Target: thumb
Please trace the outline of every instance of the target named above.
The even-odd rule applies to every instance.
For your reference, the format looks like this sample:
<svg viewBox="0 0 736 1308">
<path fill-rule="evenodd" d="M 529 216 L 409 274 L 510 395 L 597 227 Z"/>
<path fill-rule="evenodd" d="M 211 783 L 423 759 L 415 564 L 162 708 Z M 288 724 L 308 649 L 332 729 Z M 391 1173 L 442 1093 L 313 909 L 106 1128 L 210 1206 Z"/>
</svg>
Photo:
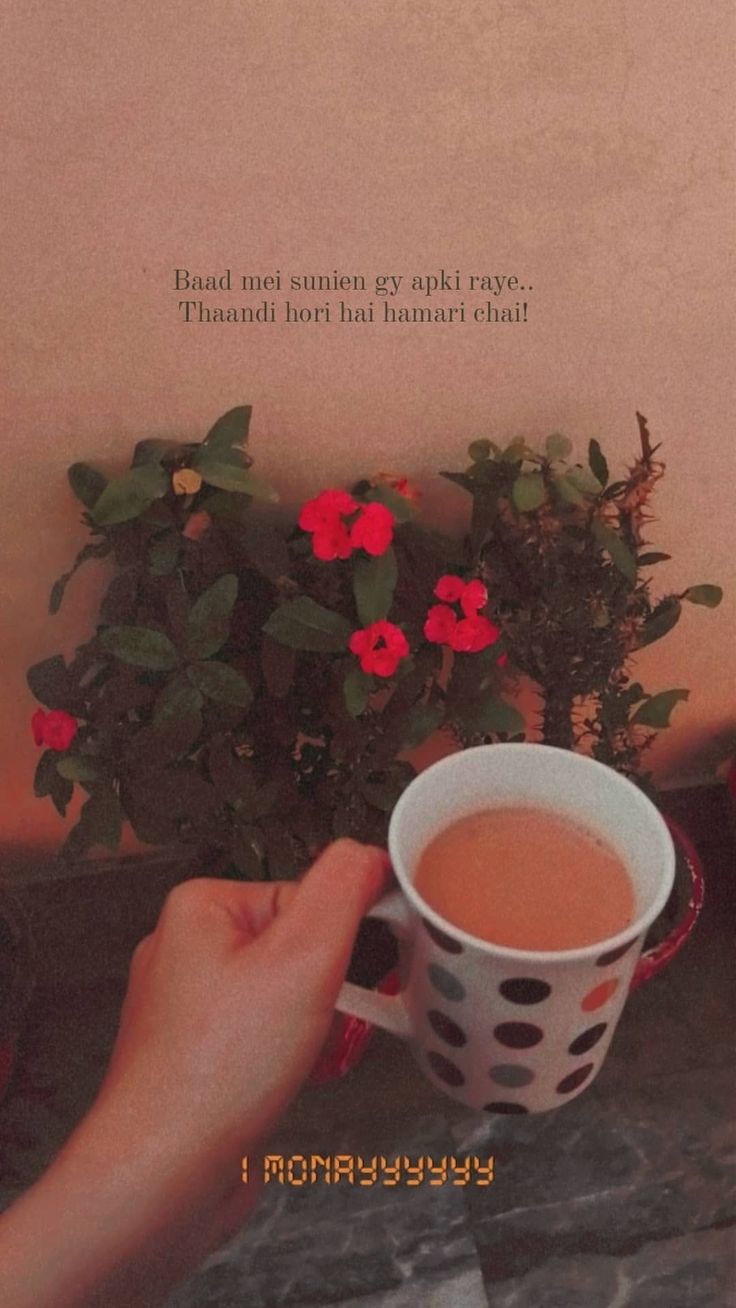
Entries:
<svg viewBox="0 0 736 1308">
<path fill-rule="evenodd" d="M 321 979 L 329 992 L 336 991 L 347 969 L 353 944 L 361 919 L 388 887 L 391 869 L 388 854 L 378 847 L 365 845 L 348 838 L 341 838 L 327 847 L 296 886 L 290 902 L 274 921 L 262 939 L 282 967 L 286 961 L 308 969 L 311 985 Z"/>
</svg>

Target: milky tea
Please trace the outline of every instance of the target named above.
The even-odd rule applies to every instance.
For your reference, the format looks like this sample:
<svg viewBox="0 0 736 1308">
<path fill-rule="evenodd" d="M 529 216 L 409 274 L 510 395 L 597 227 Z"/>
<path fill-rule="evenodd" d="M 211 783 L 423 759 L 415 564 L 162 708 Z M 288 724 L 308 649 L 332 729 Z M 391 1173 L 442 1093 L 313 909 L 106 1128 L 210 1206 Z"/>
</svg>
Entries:
<svg viewBox="0 0 736 1308">
<path fill-rule="evenodd" d="M 448 922 L 489 943 L 527 951 L 561 951 L 583 947 L 614 937 L 632 923 L 636 915 L 634 888 L 625 864 L 604 839 L 579 824 L 548 810 L 520 805 L 478 811 L 453 822 L 433 838 L 420 855 L 413 882 L 419 895 Z"/>
</svg>

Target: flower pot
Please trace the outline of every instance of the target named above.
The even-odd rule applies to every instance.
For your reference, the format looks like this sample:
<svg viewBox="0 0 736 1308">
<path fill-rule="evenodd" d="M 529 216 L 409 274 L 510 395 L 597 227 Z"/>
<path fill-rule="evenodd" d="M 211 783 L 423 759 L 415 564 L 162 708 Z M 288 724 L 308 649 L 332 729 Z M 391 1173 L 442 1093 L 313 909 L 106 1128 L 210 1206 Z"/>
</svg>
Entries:
<svg viewBox="0 0 736 1308">
<path fill-rule="evenodd" d="M 377 989 L 380 993 L 395 994 L 399 988 L 396 941 L 385 924 L 374 919 L 364 919 L 360 927 L 347 975 L 347 979 L 361 985 Z M 368 1047 L 375 1028 L 373 1024 L 345 1014 L 335 1013 L 329 1037 L 309 1076 L 310 1082 L 317 1084 L 343 1077 L 361 1061 Z"/>
<path fill-rule="evenodd" d="M 666 821 L 673 839 L 676 855 L 676 872 L 672 891 L 664 909 L 649 931 L 632 983 L 632 989 L 658 972 L 672 960 L 685 943 L 695 926 L 703 904 L 705 886 L 703 868 L 696 850 L 690 839 L 677 822 L 667 816 Z"/>
<path fill-rule="evenodd" d="M 11 1081 L 16 1061 L 19 1037 L 23 1020 L 32 992 L 33 980 L 31 935 L 27 918 L 18 899 L 5 888 L 0 888 L 0 1101 L 6 1092 Z"/>
</svg>

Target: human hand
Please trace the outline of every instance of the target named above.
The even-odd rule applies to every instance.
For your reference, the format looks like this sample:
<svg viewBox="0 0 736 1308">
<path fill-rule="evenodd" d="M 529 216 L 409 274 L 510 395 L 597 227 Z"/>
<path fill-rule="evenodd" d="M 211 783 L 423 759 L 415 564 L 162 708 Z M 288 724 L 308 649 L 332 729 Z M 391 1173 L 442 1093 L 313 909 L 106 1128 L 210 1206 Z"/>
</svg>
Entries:
<svg viewBox="0 0 736 1308">
<path fill-rule="evenodd" d="M 228 1149 L 257 1142 L 275 1123 L 312 1068 L 327 1037 L 359 922 L 387 885 L 390 864 L 384 850 L 341 839 L 327 848 L 300 882 L 245 883 L 199 878 L 181 883 L 169 894 L 155 930 L 135 949 L 118 1035 L 99 1099 L 100 1108 L 115 1100 L 167 1137 L 192 1147 L 206 1143 Z"/>
<path fill-rule="evenodd" d="M 60 1305 L 152 1305 L 240 1226 L 257 1199 L 258 1182 L 241 1183 L 240 1159 L 258 1148 L 310 1072 L 327 1038 L 359 921 L 386 888 L 390 868 L 384 850 L 340 839 L 324 851 L 300 882 L 238 883 L 200 877 L 180 884 L 168 896 L 155 929 L 135 950 L 117 1038 L 102 1088 L 92 1108 L 48 1172 L 5 1217 L 11 1228 L 16 1209 L 16 1259 L 20 1250 L 20 1279 L 13 1281 L 13 1265 L 0 1272 L 0 1286 L 22 1285 L 27 1298 L 7 1296 L 7 1304 Z M 24 1215 L 30 1237 L 42 1225 L 60 1245 L 53 1285 L 33 1284 L 22 1258 Z"/>
</svg>

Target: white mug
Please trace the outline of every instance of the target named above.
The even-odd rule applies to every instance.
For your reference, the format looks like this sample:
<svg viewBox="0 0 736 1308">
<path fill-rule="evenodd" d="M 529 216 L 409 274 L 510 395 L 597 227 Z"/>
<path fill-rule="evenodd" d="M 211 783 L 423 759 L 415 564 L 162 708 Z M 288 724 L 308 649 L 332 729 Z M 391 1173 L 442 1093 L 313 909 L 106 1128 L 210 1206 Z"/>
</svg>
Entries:
<svg viewBox="0 0 736 1308">
<path fill-rule="evenodd" d="M 401 990 L 396 996 L 382 995 L 345 982 L 335 1004 L 339 1011 L 371 1021 L 409 1042 L 422 1071 L 437 1088 L 472 1109 L 501 1113 L 543 1112 L 562 1105 L 589 1086 L 600 1069 L 625 1002 L 648 928 L 662 911 L 675 879 L 675 849 L 666 822 L 651 801 L 631 781 L 599 762 L 573 752 L 539 744 L 500 744 L 475 747 L 450 755 L 418 774 L 400 797 L 389 821 L 388 850 L 400 889 L 389 891 L 368 915 L 387 921 L 399 939 Z M 571 819 L 604 839 L 620 855 L 632 879 L 635 897 L 635 920 L 615 937 L 580 948 L 543 952 L 496 946 L 451 924 L 422 899 L 413 882 L 420 855 L 432 838 L 460 818 L 487 808 L 513 806 L 540 808 Z"/>
</svg>

